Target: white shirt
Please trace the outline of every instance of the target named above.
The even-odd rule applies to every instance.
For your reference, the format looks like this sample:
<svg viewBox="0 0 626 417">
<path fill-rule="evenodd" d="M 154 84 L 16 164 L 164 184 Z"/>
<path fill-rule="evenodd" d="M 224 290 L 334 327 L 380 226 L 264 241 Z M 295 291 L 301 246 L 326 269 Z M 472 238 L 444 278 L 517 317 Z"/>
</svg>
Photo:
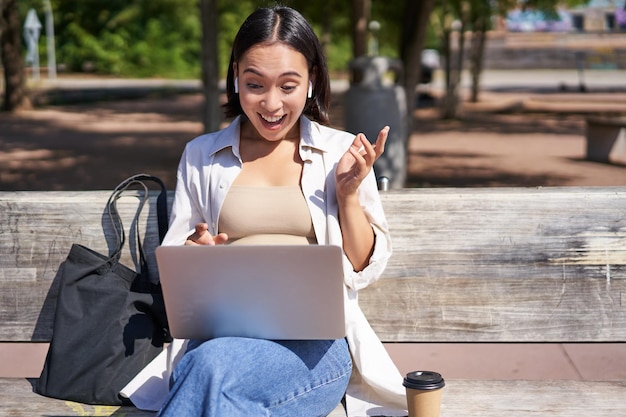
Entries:
<svg viewBox="0 0 626 417">
<path fill-rule="evenodd" d="M 355 272 L 344 253 L 345 312 L 348 343 L 353 360 L 353 374 L 346 393 L 347 412 L 350 417 L 371 415 L 406 416 L 406 400 L 402 377 L 358 305 L 358 291 L 379 279 L 391 254 L 391 243 L 387 225 L 372 170 L 358 189 L 359 200 L 375 233 L 375 246 L 367 266 L 363 271 Z M 187 144 L 178 168 L 176 189 L 169 230 L 162 245 L 182 245 L 193 232 L 197 223 L 207 223 L 211 234 L 216 235 L 220 210 L 226 194 L 240 171 L 242 164 L 239 151 L 240 121 L 239 116 L 225 129 L 198 137 Z M 304 161 L 301 185 L 311 215 L 318 244 L 330 244 L 342 247 L 342 235 L 338 219 L 338 205 L 335 195 L 335 168 L 338 161 L 354 141 L 354 135 L 323 126 L 301 116 L 300 158 Z M 158 410 L 167 396 L 171 372 L 184 353 L 187 341 L 176 340 L 130 382 L 121 392 L 140 409 Z"/>
</svg>

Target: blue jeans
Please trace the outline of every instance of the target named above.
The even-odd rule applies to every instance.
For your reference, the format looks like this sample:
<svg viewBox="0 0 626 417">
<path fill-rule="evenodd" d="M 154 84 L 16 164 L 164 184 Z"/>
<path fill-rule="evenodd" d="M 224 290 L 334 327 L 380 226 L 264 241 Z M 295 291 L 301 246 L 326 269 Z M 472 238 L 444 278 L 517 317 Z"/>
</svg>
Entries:
<svg viewBox="0 0 626 417">
<path fill-rule="evenodd" d="M 345 392 L 352 369 L 352 364 L 346 340 L 276 341 L 229 337 L 203 341 L 190 341 L 187 351 L 174 371 L 170 393 L 158 416 L 163 417 L 255 417 L 259 416 L 286 417 L 309 417 L 326 416 L 339 404 Z"/>
</svg>

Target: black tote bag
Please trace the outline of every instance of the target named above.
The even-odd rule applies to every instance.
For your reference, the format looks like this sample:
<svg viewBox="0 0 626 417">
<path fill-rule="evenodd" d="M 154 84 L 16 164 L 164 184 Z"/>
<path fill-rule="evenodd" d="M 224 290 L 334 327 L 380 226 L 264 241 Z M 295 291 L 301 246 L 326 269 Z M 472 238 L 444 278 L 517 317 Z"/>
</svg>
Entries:
<svg viewBox="0 0 626 417">
<path fill-rule="evenodd" d="M 146 365 L 162 351 L 164 343 L 170 340 L 167 330 L 167 323 L 161 290 L 158 280 L 150 278 L 138 227 L 139 217 L 147 199 L 149 190 L 145 181 L 155 182 L 162 188 L 157 200 L 157 211 L 160 243 L 167 230 L 167 190 L 159 178 L 143 174 L 139 174 L 124 181 L 114 190 L 107 204 L 106 211 L 116 233 L 117 247 L 109 257 L 78 244 L 72 245 L 68 256 L 57 272 L 60 285 L 54 320 L 52 338 L 42 373 L 35 386 L 35 392 L 45 396 L 88 404 L 113 405 L 131 404 L 119 395 L 119 391 Z M 138 258 L 140 273 L 120 263 L 120 257 L 126 241 L 123 224 L 116 207 L 116 202 L 125 190 L 134 186 L 140 186 L 140 202 L 133 221 L 137 242 Z"/>
</svg>

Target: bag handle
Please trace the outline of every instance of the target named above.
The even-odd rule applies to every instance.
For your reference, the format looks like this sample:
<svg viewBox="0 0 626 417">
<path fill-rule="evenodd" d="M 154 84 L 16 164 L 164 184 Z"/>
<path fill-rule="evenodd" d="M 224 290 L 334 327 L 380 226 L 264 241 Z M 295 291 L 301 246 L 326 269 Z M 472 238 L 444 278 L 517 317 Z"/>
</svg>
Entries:
<svg viewBox="0 0 626 417">
<path fill-rule="evenodd" d="M 160 192 L 157 198 L 157 218 L 159 237 L 159 243 L 162 243 L 164 237 L 167 232 L 169 219 L 167 201 L 167 190 L 164 183 L 160 178 L 146 174 L 138 174 L 128 178 L 120 183 L 115 189 L 107 202 L 107 211 L 112 224 L 116 233 L 117 246 L 115 251 L 108 260 L 117 262 L 121 256 L 126 238 L 122 221 L 116 206 L 116 202 L 126 190 L 134 185 L 139 185 L 143 188 L 143 192 L 133 220 L 134 221 L 140 260 L 142 271 L 146 268 L 147 264 L 140 237 L 139 228 L 139 217 L 149 196 L 148 186 L 143 181 L 152 181 L 159 185 Z"/>
</svg>

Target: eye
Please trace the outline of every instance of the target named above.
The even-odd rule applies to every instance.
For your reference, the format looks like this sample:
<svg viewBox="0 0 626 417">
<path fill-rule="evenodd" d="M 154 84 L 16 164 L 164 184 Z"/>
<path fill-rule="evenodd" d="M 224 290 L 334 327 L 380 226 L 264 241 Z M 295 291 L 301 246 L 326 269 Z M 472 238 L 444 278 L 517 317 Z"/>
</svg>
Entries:
<svg viewBox="0 0 626 417">
<path fill-rule="evenodd" d="M 293 92 L 297 87 L 296 85 L 283 85 L 281 88 L 284 92 L 289 93 Z"/>
<path fill-rule="evenodd" d="M 248 88 L 252 90 L 257 90 L 262 88 L 262 86 L 258 84 L 248 82 L 250 83 L 246 83 L 247 88 Z"/>
</svg>

